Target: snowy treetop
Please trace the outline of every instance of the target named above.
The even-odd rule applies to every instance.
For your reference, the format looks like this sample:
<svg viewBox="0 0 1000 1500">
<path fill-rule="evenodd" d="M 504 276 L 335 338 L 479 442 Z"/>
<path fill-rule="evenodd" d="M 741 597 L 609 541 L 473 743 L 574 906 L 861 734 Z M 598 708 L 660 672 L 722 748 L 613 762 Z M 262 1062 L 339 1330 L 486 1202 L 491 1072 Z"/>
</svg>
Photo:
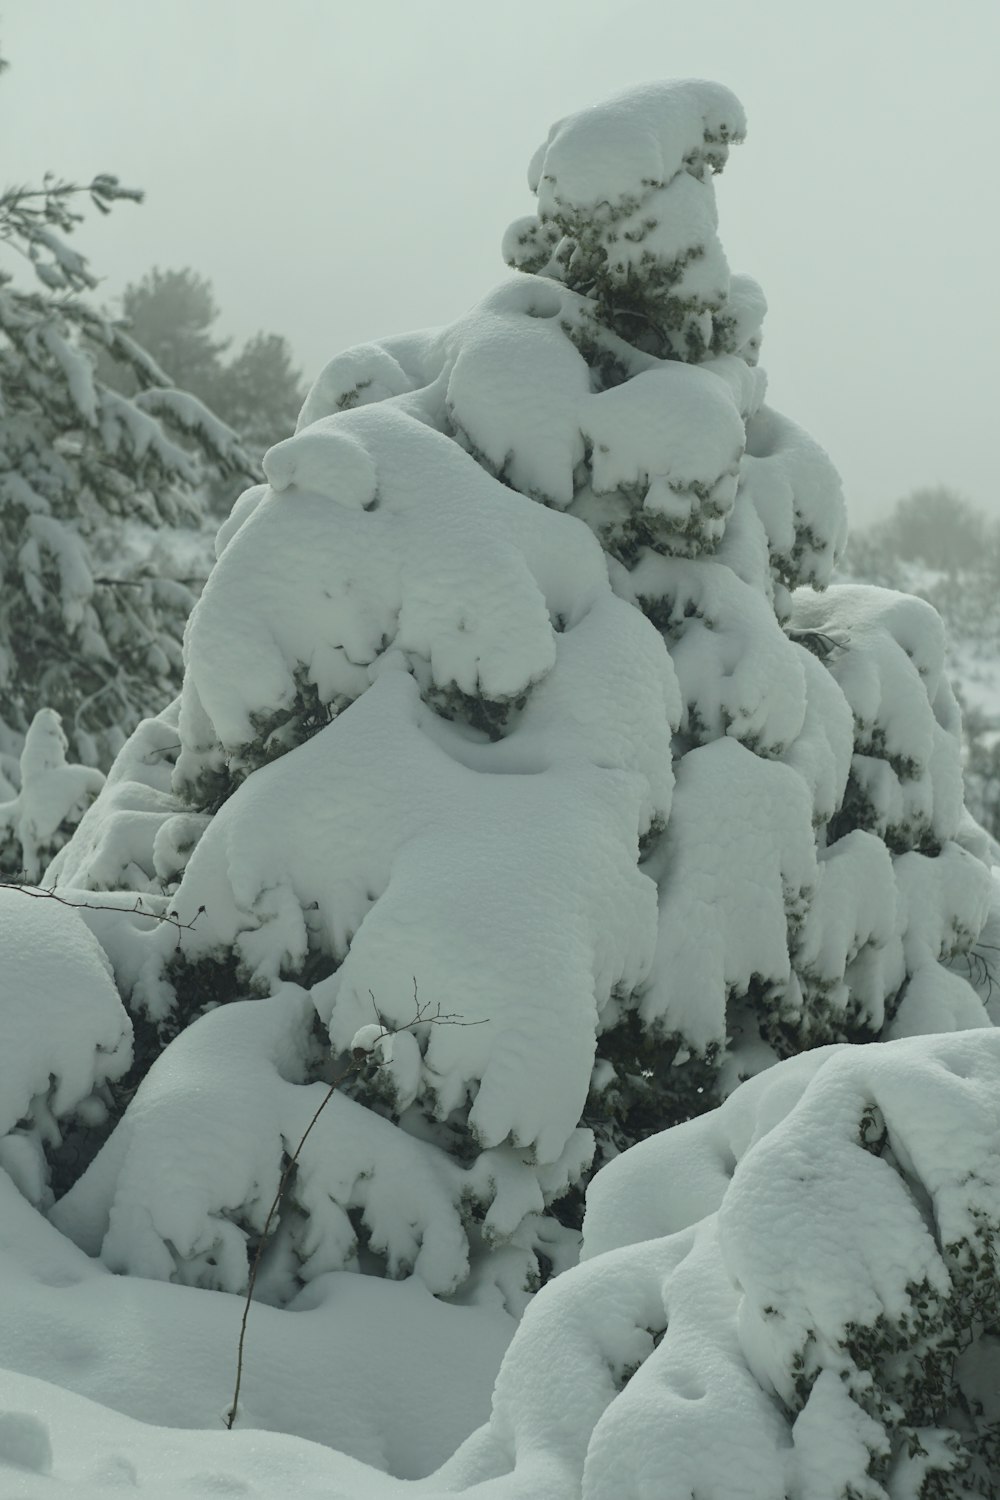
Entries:
<svg viewBox="0 0 1000 1500">
<path fill-rule="evenodd" d="M 514 222 L 503 241 L 505 258 L 520 269 L 555 278 L 593 299 L 603 322 L 640 347 L 686 360 L 701 360 L 709 352 L 732 352 L 737 320 L 723 316 L 730 274 L 717 233 L 717 216 L 711 178 L 727 161 L 729 144 L 743 139 L 746 124 L 741 106 L 727 89 L 697 80 L 679 80 L 631 90 L 606 103 L 558 122 L 531 161 L 528 184 L 538 196 L 538 216 Z"/>
<path fill-rule="evenodd" d="M 543 216 L 562 206 L 594 212 L 634 196 L 641 197 L 646 188 L 666 185 L 683 170 L 699 178 L 706 168 L 720 172 L 727 161 L 729 144 L 743 141 L 746 129 L 745 113 L 738 99 L 726 87 L 704 80 L 669 80 L 630 89 L 609 100 L 557 121 L 531 160 L 528 172 L 529 188 L 538 195 Z"/>
</svg>

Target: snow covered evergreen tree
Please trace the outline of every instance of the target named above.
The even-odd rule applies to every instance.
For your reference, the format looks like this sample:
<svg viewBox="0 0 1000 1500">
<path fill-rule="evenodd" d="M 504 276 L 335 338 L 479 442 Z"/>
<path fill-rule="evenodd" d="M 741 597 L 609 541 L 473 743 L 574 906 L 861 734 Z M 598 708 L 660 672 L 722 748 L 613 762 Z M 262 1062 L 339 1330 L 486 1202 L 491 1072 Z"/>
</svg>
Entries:
<svg viewBox="0 0 1000 1500">
<path fill-rule="evenodd" d="M 522 1309 L 533 1289 L 576 1259 L 584 1183 L 599 1165 L 583 1247 L 594 1259 L 541 1292 L 500 1376 L 492 1423 L 456 1455 L 445 1489 L 497 1480 L 497 1494 L 914 1496 L 967 1462 L 958 1450 L 979 1388 L 955 1374 L 955 1330 L 995 1330 L 996 1096 L 993 1036 L 920 1039 L 989 1025 L 968 959 L 987 924 L 993 887 L 982 836 L 963 817 L 957 709 L 944 675 L 941 621 L 927 604 L 882 589 L 826 586 L 846 533 L 839 481 L 822 449 L 764 402 L 760 290 L 729 272 L 717 235 L 713 178 L 745 131 L 741 106 L 724 88 L 690 80 L 641 88 L 555 125 L 530 167 L 539 210 L 507 232 L 506 255 L 519 271 L 454 326 L 356 348 L 331 361 L 307 398 L 296 435 L 265 456 L 266 484 L 247 491 L 218 536 L 218 561 L 189 623 L 181 699 L 137 729 L 50 875 L 62 890 L 123 890 L 192 927 L 123 915 L 94 919 L 136 1028 L 135 1096 L 93 1164 L 53 1209 L 56 1225 L 115 1270 L 238 1292 L 283 1168 L 335 1073 L 376 1022 L 388 1031 L 351 1087 L 336 1094 L 304 1145 L 264 1267 L 266 1297 L 279 1303 L 333 1269 L 419 1278 L 436 1296 Z M 939 1084 L 952 1139 L 982 1143 L 962 1167 L 910 1093 Z M 741 1402 L 752 1441 L 718 1445 L 696 1413 L 707 1389 L 728 1421 Z M 601 1211 L 618 1182 L 629 1183 L 627 1214 Z M 851 1276 L 825 1274 L 834 1232 Z M 806 1186 L 818 1212 L 791 1232 Z"/>
<path fill-rule="evenodd" d="M 45 291 L 30 291 L 0 269 L 0 540 L 4 566 L 0 610 L 0 756 L 6 777 L 15 781 L 24 735 L 37 711 L 51 708 L 61 716 L 72 754 L 92 765 L 109 763 L 137 722 L 175 692 L 181 676 L 181 635 L 195 596 L 181 578 L 163 573 L 163 560 L 129 566 L 125 531 L 130 520 L 158 529 L 199 519 L 197 489 L 207 472 L 250 473 L 235 435 L 193 397 L 175 389 L 150 357 L 86 299 L 97 284 L 84 258 L 65 241 L 82 218 L 74 206 L 83 193 L 104 213 L 118 200 L 142 197 L 105 174 L 83 188 L 49 178 L 40 189 L 12 188 L 0 196 L 0 242 L 25 257 Z M 95 376 L 95 355 L 103 349 L 133 372 L 137 394 L 128 400 Z"/>
<path fill-rule="evenodd" d="M 210 281 L 189 268 L 163 270 L 156 266 L 138 281 L 127 286 L 121 298 L 121 311 L 127 331 L 183 389 L 190 390 L 214 410 L 218 409 L 215 400 L 221 361 L 230 341 L 215 336 L 214 327 L 220 313 Z M 106 357 L 103 365 L 116 377 L 108 382 L 130 394 L 137 390 L 127 366 L 115 368 Z"/>
</svg>

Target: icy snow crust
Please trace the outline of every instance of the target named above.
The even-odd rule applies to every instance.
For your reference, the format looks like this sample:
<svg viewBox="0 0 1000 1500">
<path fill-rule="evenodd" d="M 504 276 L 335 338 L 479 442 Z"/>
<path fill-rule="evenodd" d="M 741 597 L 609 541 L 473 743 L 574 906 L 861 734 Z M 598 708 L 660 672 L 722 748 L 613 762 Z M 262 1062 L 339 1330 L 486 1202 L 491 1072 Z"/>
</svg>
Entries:
<svg viewBox="0 0 1000 1500">
<path fill-rule="evenodd" d="M 249 1396 L 244 1425 L 289 1425 L 403 1476 L 428 1472 L 471 1427 L 514 1317 L 528 1309 L 496 1384 L 492 1416 L 421 1491 L 499 1497 L 917 1497 L 922 1474 L 957 1462 L 944 1403 L 924 1386 L 947 1371 L 948 1330 L 974 1316 L 997 1203 L 997 1054 L 971 960 L 995 887 L 963 817 L 957 719 L 935 611 L 889 591 L 827 586 L 846 534 L 839 480 L 821 448 L 765 403 L 759 288 L 730 274 L 718 240 L 712 178 L 745 125 L 728 91 L 692 81 L 647 87 L 557 124 L 530 169 L 539 210 L 509 230 L 504 251 L 520 272 L 454 325 L 342 353 L 319 376 L 294 436 L 277 446 L 217 537 L 217 563 L 189 624 L 181 699 L 137 729 L 47 877 L 72 900 L 103 892 L 87 919 L 137 1025 L 128 1093 L 104 1087 L 127 1067 L 127 1021 L 105 973 L 106 1007 L 80 1011 L 82 1076 L 54 1097 L 68 1111 L 102 1088 L 120 1119 L 51 1215 L 101 1289 L 110 1269 L 182 1320 L 242 1289 L 279 1178 L 334 1078 L 350 1070 L 305 1141 L 258 1283 L 269 1348 L 283 1348 L 289 1317 L 309 1326 L 355 1270 L 365 1308 L 451 1359 L 451 1329 L 485 1340 L 477 1394 L 422 1444 L 396 1417 L 292 1418 L 276 1378 Z M 50 1421 L 19 1415 L 43 1363 L 23 1360 L 0 1450 L 39 1495 L 71 1475 L 60 1454 L 92 1393 L 125 1414 L 100 1418 L 110 1465 L 155 1494 L 155 1465 L 198 1495 L 229 1487 L 376 1496 L 400 1493 L 397 1481 L 258 1433 L 173 1444 L 129 1425 L 148 1411 L 81 1377 Z M 65 1065 L 49 1033 L 26 1073 L 38 1095 Z M 21 1190 L 45 1207 L 51 1190 L 41 1143 Z M 581 1268 L 573 1195 L 592 1179 Z M 993 1356 L 986 1336 L 971 1359 L 970 1392 Z M 411 1306 L 376 1279 L 409 1278 Z M 15 1094 L 8 1141 L 18 1137 L 26 1102 Z"/>
</svg>

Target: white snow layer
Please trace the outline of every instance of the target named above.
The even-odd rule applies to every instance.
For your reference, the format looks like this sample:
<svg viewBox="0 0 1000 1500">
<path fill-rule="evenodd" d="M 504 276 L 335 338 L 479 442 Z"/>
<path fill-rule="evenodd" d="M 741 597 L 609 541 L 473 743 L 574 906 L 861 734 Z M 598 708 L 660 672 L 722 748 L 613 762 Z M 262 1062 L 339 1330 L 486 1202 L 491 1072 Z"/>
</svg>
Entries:
<svg viewBox="0 0 1000 1500">
<path fill-rule="evenodd" d="M 504 256 L 518 268 L 563 280 L 566 266 L 572 282 L 579 261 L 583 285 L 594 268 L 607 287 L 628 287 L 637 273 L 652 282 L 651 270 L 661 277 L 652 304 L 666 316 L 678 355 L 687 359 L 693 341 L 705 352 L 713 340 L 714 317 L 722 311 L 729 283 L 728 267 L 718 239 L 716 207 L 710 177 L 725 165 L 729 144 L 743 138 L 745 121 L 741 105 L 725 88 L 698 80 L 679 80 L 633 90 L 556 123 L 530 163 L 529 185 L 538 196 L 538 214 L 512 224 L 504 240 Z"/>
<path fill-rule="evenodd" d="M 547 1288 L 528 1310 L 498 1378 L 490 1429 L 473 1437 L 444 1470 L 467 1485 L 509 1472 L 492 1494 L 686 1499 L 693 1494 L 771 1500 L 776 1494 L 885 1496 L 868 1475 L 873 1452 L 891 1454 L 891 1495 L 915 1495 L 920 1459 L 909 1451 L 899 1409 L 875 1421 L 869 1409 L 873 1392 L 899 1398 L 905 1378 L 965 1317 L 946 1302 L 969 1294 L 975 1265 L 1000 1221 L 1000 1039 L 994 1031 L 860 1048 L 825 1048 L 786 1062 L 745 1086 L 720 1110 L 648 1140 L 605 1168 L 590 1185 L 582 1266 Z M 860 1329 L 874 1333 L 871 1365 L 862 1365 Z M 927 1315 L 921 1315 L 914 1288 L 926 1285 Z"/>
<path fill-rule="evenodd" d="M 565 202 L 577 209 L 600 210 L 609 194 L 620 199 L 644 184 L 671 182 L 680 173 L 702 163 L 697 158 L 714 158 L 720 166 L 726 158 L 725 143 L 742 139 L 747 125 L 741 103 L 725 87 L 702 80 L 670 80 L 628 90 L 614 98 L 556 122 L 549 130 L 547 141 L 534 155 L 528 169 L 529 188 L 539 194 L 542 212 Z"/>
<path fill-rule="evenodd" d="M 251 1315 L 245 1413 L 234 1435 L 215 1430 L 226 1407 L 240 1304 L 212 1293 L 108 1275 L 53 1231 L 1 1178 L 5 1283 L 16 1290 L 0 1310 L 7 1359 L 18 1363 L 1 1377 L 0 1457 L 10 1493 L 29 1498 L 67 1492 L 93 1500 L 118 1483 L 152 1496 L 298 1493 L 369 1500 L 475 1494 L 499 1500 L 687 1500 L 695 1492 L 723 1500 L 772 1500 L 775 1494 L 915 1496 L 928 1465 L 953 1466 L 945 1433 L 920 1430 L 923 1452 L 910 1442 L 902 1402 L 941 1343 L 955 1336 L 976 1283 L 976 1262 L 1000 1227 L 1000 1036 L 992 1030 L 863 1047 L 828 1047 L 791 1059 L 747 1084 L 719 1110 L 647 1140 L 601 1171 L 589 1189 L 583 1264 L 547 1285 L 530 1306 L 499 1369 L 491 1416 L 436 1473 L 414 1485 L 377 1471 L 420 1474 L 481 1400 L 478 1375 L 503 1346 L 504 1328 L 479 1310 L 437 1304 L 420 1287 L 333 1276 L 314 1284 L 290 1313 L 258 1306 Z M 976 1330 L 958 1373 L 969 1391 L 983 1389 L 992 1412 L 990 1337 Z M 341 1446 L 352 1458 L 265 1429 L 283 1426 Z"/>
<path fill-rule="evenodd" d="M 60 716 L 52 709 L 43 708 L 37 712 L 27 731 L 20 759 L 20 785 L 16 797 L 0 805 L 0 843 L 12 844 L 23 880 L 37 881 L 50 861 L 56 846 L 79 821 L 104 784 L 105 777 L 93 767 L 66 763 L 68 743 L 61 726 Z"/>
<path fill-rule="evenodd" d="M 21 1500 L 49 1468 L 67 1493 L 104 1500 L 134 1470 L 131 1487 L 155 1495 L 239 1493 L 238 1474 L 251 1494 L 296 1493 L 294 1478 L 314 1467 L 317 1488 L 330 1478 L 330 1446 L 356 1459 L 365 1485 L 375 1484 L 381 1469 L 412 1479 L 433 1470 L 489 1412 L 490 1388 L 515 1324 L 500 1310 L 451 1307 L 432 1297 L 418 1279 L 397 1283 L 342 1273 L 320 1277 L 285 1311 L 255 1302 L 248 1325 L 244 1377 L 236 1430 L 227 1435 L 221 1425 L 232 1398 L 242 1300 L 225 1294 L 110 1273 L 46 1223 L 0 1174 L 0 1272 L 5 1293 L 0 1305 L 0 1410 L 9 1425 L 0 1430 L 0 1494 Z M 36 1443 L 12 1441 L 26 1430 Z"/>
<path fill-rule="evenodd" d="M 585 1169 L 593 1145 L 581 1122 L 600 1038 L 633 1010 L 652 1037 L 725 1066 L 726 1088 L 787 1051 L 828 1040 L 984 1024 L 980 1001 L 945 964 L 974 941 L 988 909 L 988 870 L 955 840 L 962 806 L 957 732 L 934 611 L 885 592 L 791 588 L 826 582 L 845 532 L 839 481 L 822 450 L 766 405 L 755 360 L 763 298 L 745 278 L 734 283 L 731 348 L 697 365 L 655 358 L 598 327 L 582 294 L 559 281 L 554 265 L 505 284 L 451 328 L 348 351 L 320 375 L 296 434 L 265 456 L 268 484 L 248 491 L 219 535 L 217 564 L 190 621 L 181 708 L 140 727 L 53 873 L 64 888 L 130 888 L 161 916 L 170 901 L 182 924 L 90 916 L 134 1005 L 164 1023 L 175 1006 L 175 970 L 234 957 L 245 994 L 270 994 L 323 959 L 332 976 L 313 986 L 312 1003 L 339 1054 L 366 1023 L 406 1029 L 379 1081 L 410 1152 L 426 1125 L 461 1116 L 481 1165 L 456 1175 L 438 1143 L 418 1143 L 439 1178 L 446 1247 L 428 1248 L 425 1218 L 401 1212 L 378 1232 L 386 1263 L 450 1292 L 475 1271 L 462 1221 L 463 1194 L 481 1205 L 490 1246 L 531 1241 L 545 1204 Z M 622 151 L 652 152 L 656 162 L 613 188 L 622 203 L 646 179 L 703 195 L 743 122 L 727 92 L 688 84 L 612 102 L 608 154 L 589 154 L 600 111 L 558 126 L 538 166 L 540 200 L 553 214 L 605 193 Z M 163 1223 L 155 1172 L 123 1165 L 161 1134 L 139 1111 L 76 1194 L 121 1225 L 111 1163 L 128 1176 L 119 1191 L 143 1206 L 104 1243 L 112 1262 L 237 1287 L 245 1273 L 245 1235 L 260 1215 L 249 1146 L 231 1183 L 198 1158 L 197 1223 Z M 356 1157 L 345 1145 L 327 1225 L 329 1269 L 353 1263 Z M 606 388 L 584 356 L 595 339 L 622 376 Z M 282 1104 L 266 1133 L 267 1175 L 280 1154 Z M 464 1024 L 416 1024 L 421 1004 Z M 210 1047 L 215 1023 L 193 1027 L 191 1047 Z M 316 1275 L 315 1227 L 301 1258 Z"/>
<path fill-rule="evenodd" d="M 165 925 L 150 942 L 195 959 L 221 941 L 234 945 L 250 973 L 265 987 L 304 962 L 312 939 L 346 956 L 336 975 L 313 992 L 339 1052 L 372 1016 L 372 998 L 394 1028 L 414 1021 L 414 993 L 465 1024 L 429 1026 L 399 1109 L 417 1103 L 442 1120 L 474 1093 L 469 1120 L 483 1147 L 529 1152 L 531 1189 L 516 1213 L 502 1204 L 505 1176 L 486 1162 L 480 1169 L 481 1191 L 495 1198 L 492 1223 L 513 1232 L 526 1211 L 544 1206 L 536 1172 L 547 1165 L 554 1189 L 590 1158 L 586 1133 L 576 1131 L 589 1085 L 598 1015 L 616 987 L 630 993 L 649 968 L 655 931 L 655 887 L 636 867 L 642 781 L 635 773 L 599 769 L 583 761 L 586 725 L 577 751 L 546 769 L 545 693 L 520 730 L 525 758 L 505 773 L 503 750 L 516 751 L 516 743 L 481 747 L 487 770 L 495 751 L 500 765 L 492 775 L 452 757 L 447 725 L 437 725 L 438 743 L 422 730 L 432 716 L 407 673 L 388 670 L 340 719 L 285 758 L 251 776 L 218 813 L 190 859 L 183 888 L 186 909 L 205 904 L 211 922 L 183 933 Z M 213 1182 L 206 1153 L 192 1154 L 182 1199 L 197 1225 L 165 1223 L 160 1175 L 144 1165 L 118 1191 L 143 1199 L 142 1223 L 161 1251 L 105 1246 L 105 1254 L 152 1274 L 171 1275 L 166 1240 L 183 1260 L 202 1254 L 223 1233 L 243 1253 L 238 1230 L 212 1217 L 248 1205 L 262 1172 L 243 1151 L 245 1182 L 228 1165 Z M 414 1217 L 398 1196 L 385 1199 L 395 1225 L 383 1240 L 392 1265 L 406 1264 L 438 1291 L 453 1291 L 468 1267 L 460 1210 L 464 1178 L 441 1156 L 445 1187 Z M 146 1091 L 169 1070 L 168 1060 L 189 1044 L 211 1072 L 210 1029 L 246 1028 L 263 1012 L 251 1005 L 242 1016 L 230 1007 L 187 1030 L 148 1077 Z M 119 1136 L 148 1128 L 151 1144 L 178 1134 L 156 1121 L 143 1126 L 142 1092 L 94 1170 L 111 1171 Z M 344 1134 L 334 1132 L 329 1149 L 345 1179 L 332 1195 L 346 1210 L 358 1169 L 349 1165 Z M 663 681 L 651 652 L 646 698 L 667 728 Z M 272 1177 L 280 1154 L 280 1128 L 267 1134 L 261 1117 L 247 1136 L 273 1155 Z M 444 1247 L 417 1252 L 425 1222 L 451 1225 Z M 390 1157 L 399 1132 L 356 1106 L 350 1106 L 369 1129 L 384 1127 Z M 349 1255 L 353 1237 L 346 1228 L 326 1242 L 326 1255 Z M 224 1285 L 239 1286 L 246 1270 L 219 1263 Z M 642 618 L 609 596 L 607 611 L 643 625 Z M 248 1109 L 260 1111 L 264 1082 L 246 1094 Z M 91 1193 L 85 1178 L 69 1199 Z M 474 763 L 477 746 L 457 742 Z M 634 752 L 650 739 L 639 727 Z M 219 1098 L 205 1099 L 210 1113 L 220 1110 Z"/>
<path fill-rule="evenodd" d="M 539 214 L 512 227 L 505 248 L 522 272 L 451 327 L 347 351 L 320 374 L 294 437 L 278 445 L 218 536 L 218 562 L 190 621 L 181 701 L 138 729 L 48 877 L 69 900 L 100 889 L 102 909 L 66 914 L 74 948 L 50 947 L 44 993 L 14 991 L 5 1164 L 29 1198 L 46 1205 L 50 1116 L 93 1108 L 127 1061 L 127 1020 L 80 918 L 96 933 L 145 1032 L 176 1028 L 104 1147 L 52 1213 L 73 1248 L 19 1199 L 2 1229 L 40 1337 L 33 1346 L 12 1302 L 10 1349 L 34 1349 L 6 1381 L 0 1455 L 27 1497 L 66 1487 L 103 1496 L 115 1481 L 150 1493 L 398 1496 L 402 1484 L 358 1463 L 426 1474 L 480 1418 L 501 1349 L 544 1259 L 559 1273 L 574 1258 L 577 1237 L 546 1210 L 587 1172 L 596 1146 L 583 1110 L 617 1079 L 599 1041 L 635 1016 L 644 1042 L 718 1070 L 725 1106 L 625 1153 L 592 1183 L 582 1267 L 554 1277 L 530 1305 L 497 1380 L 492 1416 L 418 1492 L 526 1500 L 772 1500 L 775 1495 L 915 1500 L 921 1474 L 954 1461 L 944 1437 L 918 1422 L 914 1447 L 899 1412 L 947 1342 L 950 1294 L 969 1312 L 968 1268 L 998 1216 L 997 1043 L 974 991 L 954 970 L 986 922 L 993 883 L 962 827 L 958 723 L 933 610 L 885 591 L 825 587 L 845 537 L 840 483 L 822 449 L 763 402 L 760 289 L 729 274 L 718 240 L 711 176 L 743 133 L 742 110 L 724 89 L 689 81 L 640 90 L 559 123 L 531 166 Z M 167 1436 L 132 1419 L 215 1425 L 229 1395 L 218 1375 L 249 1263 L 283 1170 L 326 1094 L 334 1058 L 370 1050 L 368 1105 L 335 1090 L 305 1143 L 262 1272 L 259 1336 L 243 1426 L 284 1428 L 343 1447 L 347 1459 L 263 1431 Z M 888 1035 L 893 1042 L 776 1059 L 817 1043 Z M 990 1387 L 979 1342 L 968 1389 Z M 94 983 L 66 1022 L 79 969 Z M 56 1303 L 74 1324 L 63 1365 Z M 213 1009 L 218 974 L 242 997 Z M 111 1353 L 92 1328 L 124 1327 Z M 411 1278 L 403 1287 L 342 1271 Z"/>
<path fill-rule="evenodd" d="M 29 1200 L 42 1205 L 51 1201 L 42 1146 L 57 1147 L 61 1141 L 60 1126 L 78 1114 L 93 1126 L 107 1116 L 103 1085 L 122 1076 L 131 1061 L 132 1027 L 119 998 L 104 953 L 79 916 L 36 888 L 0 888 L 0 1008 L 4 1040 L 0 1052 L 0 1163 Z"/>
</svg>

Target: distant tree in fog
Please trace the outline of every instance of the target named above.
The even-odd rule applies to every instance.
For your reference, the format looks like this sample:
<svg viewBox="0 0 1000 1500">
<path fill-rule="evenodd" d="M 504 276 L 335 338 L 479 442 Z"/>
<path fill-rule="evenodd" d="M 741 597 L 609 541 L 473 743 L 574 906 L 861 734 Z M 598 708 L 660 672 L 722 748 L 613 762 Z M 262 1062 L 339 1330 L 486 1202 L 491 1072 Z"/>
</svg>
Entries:
<svg viewBox="0 0 1000 1500">
<path fill-rule="evenodd" d="M 41 710 L 46 714 L 36 744 L 60 744 L 83 763 L 107 765 L 137 722 L 173 696 L 181 676 L 181 634 L 194 597 L 182 566 L 133 554 L 135 533 L 165 538 L 176 524 L 197 522 L 204 485 L 222 475 L 247 477 L 249 462 L 234 433 L 194 396 L 173 387 L 153 357 L 93 305 L 90 295 L 98 284 L 85 259 L 67 240 L 83 218 L 78 205 L 87 201 L 104 214 L 120 199 L 141 200 L 142 194 L 105 173 L 82 185 L 47 176 L 40 185 L 14 186 L 0 192 L 0 760 L 0 798 L 25 794 L 25 741 Z M 111 388 L 98 371 L 98 350 L 129 374 L 129 393 Z M 60 754 L 29 754 L 30 768 L 56 772 Z M 15 279 L 14 270 L 27 264 L 36 283 Z M 27 856 L 14 850 L 11 857 L 18 868 Z M 75 780 L 92 787 L 92 776 Z"/>
<path fill-rule="evenodd" d="M 258 332 L 234 355 L 225 358 L 231 341 L 214 336 L 219 311 L 210 281 L 189 267 L 177 270 L 154 268 L 138 282 L 127 285 L 121 300 L 121 310 L 131 337 L 148 350 L 178 386 L 195 394 L 241 436 L 256 463 L 267 449 L 293 432 L 305 391 L 288 340 L 279 334 Z M 232 485 L 213 483 L 208 496 L 213 509 L 227 511 L 238 490 Z M 128 394 L 134 385 L 130 370 L 105 362 L 104 370 L 109 382 Z"/>
<path fill-rule="evenodd" d="M 898 502 L 887 518 L 851 535 L 848 559 L 863 565 L 867 573 L 873 566 L 879 571 L 891 570 L 892 561 L 915 562 L 948 572 L 984 566 L 984 561 L 997 559 L 1000 529 L 972 502 L 945 484 L 917 488 Z"/>
</svg>

